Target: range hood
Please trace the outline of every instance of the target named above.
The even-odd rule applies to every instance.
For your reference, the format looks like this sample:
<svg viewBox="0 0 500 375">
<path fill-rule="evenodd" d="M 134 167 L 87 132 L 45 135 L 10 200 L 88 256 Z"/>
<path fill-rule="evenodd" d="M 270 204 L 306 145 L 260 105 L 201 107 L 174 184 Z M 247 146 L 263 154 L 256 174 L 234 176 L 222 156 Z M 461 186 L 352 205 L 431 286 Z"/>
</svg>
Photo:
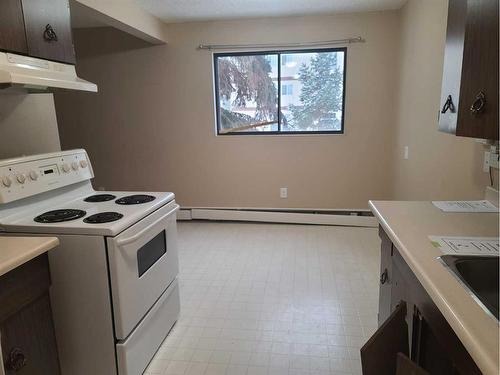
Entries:
<svg viewBox="0 0 500 375">
<path fill-rule="evenodd" d="M 97 92 L 97 85 L 79 78 L 73 65 L 59 63 L 51 61 L 8 53 L 0 53 L 0 89 L 10 88 L 10 87 L 36 91 L 43 91 L 52 88 L 56 88 Z"/>
</svg>

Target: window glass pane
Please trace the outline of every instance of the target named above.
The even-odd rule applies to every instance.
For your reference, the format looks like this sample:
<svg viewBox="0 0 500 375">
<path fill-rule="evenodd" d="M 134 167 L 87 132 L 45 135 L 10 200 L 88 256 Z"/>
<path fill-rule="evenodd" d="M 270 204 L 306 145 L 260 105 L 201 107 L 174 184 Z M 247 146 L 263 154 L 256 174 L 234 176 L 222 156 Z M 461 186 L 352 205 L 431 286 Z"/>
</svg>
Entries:
<svg viewBox="0 0 500 375">
<path fill-rule="evenodd" d="M 261 55 L 254 55 L 218 56 L 216 60 L 217 68 L 217 80 L 219 108 L 219 133 L 238 132 L 262 132 L 278 130 L 278 54 Z"/>
<path fill-rule="evenodd" d="M 293 84 L 282 84 L 282 89 L 281 94 L 285 96 L 286 95 L 293 95 Z"/>
<path fill-rule="evenodd" d="M 311 131 L 342 131 L 342 121 L 344 82 L 344 50 L 339 51 L 296 53 L 281 53 L 281 81 L 282 85 L 281 100 L 281 130 L 290 132 Z"/>
</svg>

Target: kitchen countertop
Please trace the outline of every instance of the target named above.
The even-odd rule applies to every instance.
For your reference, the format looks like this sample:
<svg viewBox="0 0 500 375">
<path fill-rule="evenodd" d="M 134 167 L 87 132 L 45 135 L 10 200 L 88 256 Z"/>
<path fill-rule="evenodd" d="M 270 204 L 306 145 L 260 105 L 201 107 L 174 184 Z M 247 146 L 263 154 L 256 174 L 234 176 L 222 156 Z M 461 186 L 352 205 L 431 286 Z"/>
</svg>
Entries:
<svg viewBox="0 0 500 375">
<path fill-rule="evenodd" d="M 430 202 L 400 201 L 369 201 L 370 207 L 385 231 L 406 262 L 448 322 L 480 369 L 486 375 L 499 375 L 499 323 L 479 306 L 468 292 L 449 271 L 436 258 L 443 254 L 432 246 L 428 235 L 499 237 L 499 213 L 444 213 Z"/>
<path fill-rule="evenodd" d="M 21 265 L 50 250 L 59 244 L 59 240 L 55 237 L 6 237 L 0 236 L 0 276 L 1 276 Z"/>
</svg>

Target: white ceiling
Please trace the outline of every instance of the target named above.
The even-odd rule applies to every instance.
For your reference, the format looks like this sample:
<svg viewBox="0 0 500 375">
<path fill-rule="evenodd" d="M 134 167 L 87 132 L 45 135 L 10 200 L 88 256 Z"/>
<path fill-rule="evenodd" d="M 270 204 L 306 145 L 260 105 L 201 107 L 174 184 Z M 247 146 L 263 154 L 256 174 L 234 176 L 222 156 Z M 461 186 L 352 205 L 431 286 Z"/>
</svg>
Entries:
<svg viewBox="0 0 500 375">
<path fill-rule="evenodd" d="M 375 11 L 382 10 L 399 9 L 407 0 L 135 0 L 143 9 L 167 22 L 205 21 L 227 19 L 261 17 L 289 16 L 300 15 L 341 13 Z"/>
</svg>

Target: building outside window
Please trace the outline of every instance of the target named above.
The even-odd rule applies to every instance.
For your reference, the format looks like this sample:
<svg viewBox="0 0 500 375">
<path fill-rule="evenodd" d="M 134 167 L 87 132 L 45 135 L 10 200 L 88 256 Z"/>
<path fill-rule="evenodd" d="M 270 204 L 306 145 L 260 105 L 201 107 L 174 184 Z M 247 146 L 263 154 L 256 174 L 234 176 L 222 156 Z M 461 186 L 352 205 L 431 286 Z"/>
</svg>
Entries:
<svg viewBox="0 0 500 375">
<path fill-rule="evenodd" d="M 282 84 L 282 90 L 281 94 L 284 96 L 291 95 L 293 95 L 293 84 Z"/>
</svg>

